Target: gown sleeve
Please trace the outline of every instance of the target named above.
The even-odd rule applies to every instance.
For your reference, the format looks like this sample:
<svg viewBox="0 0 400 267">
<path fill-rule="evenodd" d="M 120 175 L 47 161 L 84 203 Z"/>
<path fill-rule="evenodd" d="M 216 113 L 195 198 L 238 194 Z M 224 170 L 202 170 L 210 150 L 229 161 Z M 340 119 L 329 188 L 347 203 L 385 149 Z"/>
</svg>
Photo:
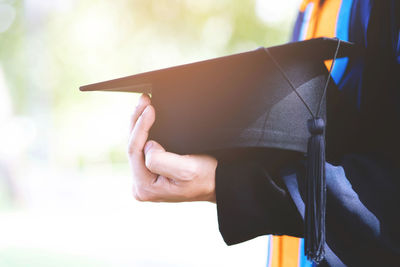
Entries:
<svg viewBox="0 0 400 267">
<path fill-rule="evenodd" d="M 332 266 L 396 266 L 400 261 L 400 214 L 399 210 L 400 200 L 400 183 L 397 167 L 389 166 L 384 161 L 363 155 L 348 155 L 343 158 L 340 167 L 326 163 L 327 193 L 327 213 L 326 217 L 327 235 L 325 264 Z M 244 162 L 240 164 L 222 164 L 217 167 L 216 180 L 217 211 L 220 232 L 228 245 L 239 243 L 264 234 L 286 235 L 302 237 L 303 231 L 304 204 L 302 191 L 304 172 L 304 164 L 300 161 L 293 167 L 286 167 L 279 177 L 273 177 L 264 164 L 251 162 Z"/>
<path fill-rule="evenodd" d="M 390 59 L 395 59 L 386 64 L 391 68 L 383 68 L 383 63 L 377 65 L 363 75 L 383 82 L 378 86 L 374 83 L 360 83 L 359 74 L 348 75 L 340 89 L 352 99 L 359 101 L 359 96 L 351 94 L 356 85 L 364 85 L 362 91 L 365 96 L 364 101 L 371 99 L 376 102 L 377 96 L 381 95 L 384 88 L 392 89 L 387 105 L 374 105 L 385 112 L 377 113 L 381 124 L 371 123 L 372 116 L 364 116 L 366 126 L 371 125 L 383 135 L 375 135 L 362 128 L 352 141 L 360 146 L 347 148 L 347 143 L 343 146 L 344 138 L 338 138 L 338 145 L 345 148 L 335 158 L 334 165 L 326 163 L 326 178 L 327 192 L 325 261 L 320 265 L 337 266 L 400 266 L 400 164 L 398 134 L 399 108 L 399 91 L 400 41 L 398 17 L 399 4 L 393 0 L 390 11 L 391 33 L 386 37 L 379 35 L 372 35 L 380 43 L 390 42 Z M 298 159 L 293 166 L 286 165 L 278 172 L 267 163 L 245 161 L 233 164 L 223 163 L 217 167 L 216 178 L 216 192 L 218 219 L 220 231 L 227 244 L 235 244 L 265 234 L 283 234 L 301 237 L 303 233 L 304 203 L 303 199 L 304 163 Z M 357 40 L 358 35 L 364 41 L 366 33 L 356 27 L 367 12 L 362 7 L 369 7 L 369 1 L 355 1 L 352 19 L 359 19 L 351 24 L 350 34 Z M 387 153 L 376 153 L 376 148 L 393 151 L 388 159 Z M 347 128 L 341 125 L 342 133 L 357 126 L 350 124 Z M 333 122 L 341 122 L 342 116 L 337 116 Z M 384 107 L 392 107 L 391 112 L 386 112 Z M 366 90 L 370 89 L 374 94 L 367 95 Z M 337 105 L 341 110 L 344 105 Z M 382 73 L 381 69 L 390 71 Z M 368 29 L 366 22 L 363 28 Z M 345 117 L 352 113 L 344 113 Z M 383 27 L 374 27 L 378 30 Z"/>
<path fill-rule="evenodd" d="M 247 161 L 238 163 L 219 163 L 216 172 L 216 197 L 219 228 L 223 238 L 228 245 L 236 244 L 266 234 L 301 236 L 303 232 L 303 223 L 301 217 L 298 212 L 285 187 L 283 180 L 274 179 L 273 175 L 263 163 Z"/>
</svg>

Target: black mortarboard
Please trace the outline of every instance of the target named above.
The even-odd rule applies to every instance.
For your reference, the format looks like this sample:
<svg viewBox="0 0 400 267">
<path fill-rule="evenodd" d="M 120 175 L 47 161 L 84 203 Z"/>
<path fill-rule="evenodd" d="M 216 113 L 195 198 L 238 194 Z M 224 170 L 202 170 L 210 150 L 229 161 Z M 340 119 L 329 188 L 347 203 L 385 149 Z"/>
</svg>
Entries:
<svg viewBox="0 0 400 267">
<path fill-rule="evenodd" d="M 275 148 L 308 153 L 307 173 L 305 235 L 307 256 L 316 261 L 320 261 L 323 257 L 325 217 L 324 125 L 326 120 L 325 95 L 328 86 L 329 74 L 323 61 L 339 57 L 349 56 L 353 49 L 352 44 L 329 38 L 319 38 L 276 46 L 175 67 L 153 71 L 80 87 L 81 91 L 115 91 L 152 93 L 152 104 L 155 108 L 157 117 L 149 138 L 156 140 L 169 151 L 183 154 L 192 153 L 201 153 L 229 148 L 254 147 Z"/>
</svg>

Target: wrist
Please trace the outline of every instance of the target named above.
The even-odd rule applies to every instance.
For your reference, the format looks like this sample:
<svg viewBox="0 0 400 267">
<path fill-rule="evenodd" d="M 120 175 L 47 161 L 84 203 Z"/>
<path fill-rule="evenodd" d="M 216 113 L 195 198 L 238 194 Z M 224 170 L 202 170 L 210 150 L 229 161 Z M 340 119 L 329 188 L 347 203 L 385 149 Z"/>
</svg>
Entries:
<svg viewBox="0 0 400 267">
<path fill-rule="evenodd" d="M 212 203 L 216 203 L 216 193 L 215 189 L 216 169 L 218 165 L 218 162 L 216 158 L 209 156 L 209 166 L 207 169 L 209 170 L 207 174 L 205 179 L 206 185 L 206 192 L 204 196 L 204 200 Z"/>
</svg>

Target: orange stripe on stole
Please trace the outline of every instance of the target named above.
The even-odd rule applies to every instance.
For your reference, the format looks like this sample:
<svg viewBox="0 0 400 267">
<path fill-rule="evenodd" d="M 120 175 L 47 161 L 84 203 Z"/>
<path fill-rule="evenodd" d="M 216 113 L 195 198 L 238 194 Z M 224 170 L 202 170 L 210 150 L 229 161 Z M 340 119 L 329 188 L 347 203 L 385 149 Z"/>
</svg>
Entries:
<svg viewBox="0 0 400 267">
<path fill-rule="evenodd" d="M 303 0 L 300 6 L 299 11 L 301 12 L 305 12 L 306 9 L 308 5 L 309 4 L 315 1 L 311 0 Z"/>
<path fill-rule="evenodd" d="M 309 24 L 307 28 L 307 33 L 305 39 L 308 39 L 322 37 L 336 37 L 336 29 L 337 21 L 342 1 L 343 0 L 326 0 L 322 6 L 320 6 L 320 0 L 309 0 L 305 2 L 314 4 L 314 6 Z M 329 69 L 332 63 L 332 60 L 325 61 L 325 66 Z"/>
<path fill-rule="evenodd" d="M 272 236 L 272 240 L 271 259 L 269 267 L 298 267 L 299 261 L 300 239 L 295 237 L 287 236 Z"/>
<path fill-rule="evenodd" d="M 342 1 L 343 0 L 326 0 L 322 6 L 320 6 L 320 0 L 303 0 L 303 1 L 300 7 L 300 11 L 304 12 L 309 4 L 313 4 L 313 8 L 310 21 L 307 27 L 306 35 L 305 39 L 308 39 L 322 37 L 336 37 L 336 28 L 337 20 Z M 269 267 L 298 267 L 299 261 L 300 239 L 298 238 L 287 236 L 272 236 L 272 245 L 270 263 Z M 332 60 L 328 60 L 324 62 L 328 70 L 332 64 Z"/>
<path fill-rule="evenodd" d="M 321 7 L 318 0 L 313 1 L 309 1 L 314 3 L 314 9 L 313 7 L 311 18 L 307 30 L 306 39 L 321 37 L 325 36 L 326 37 L 336 37 L 336 24 L 338 15 L 342 0 L 326 0 Z"/>
</svg>

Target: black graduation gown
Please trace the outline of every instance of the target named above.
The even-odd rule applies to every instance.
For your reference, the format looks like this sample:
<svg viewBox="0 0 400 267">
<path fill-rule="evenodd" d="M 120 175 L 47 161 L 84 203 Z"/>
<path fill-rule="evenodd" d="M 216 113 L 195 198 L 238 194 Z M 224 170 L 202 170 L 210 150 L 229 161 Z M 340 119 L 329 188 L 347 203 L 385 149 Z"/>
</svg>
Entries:
<svg viewBox="0 0 400 267">
<path fill-rule="evenodd" d="M 400 72 L 399 19 L 400 4 L 396 1 L 361 1 L 355 0 L 353 4 L 350 33 L 350 41 L 364 45 L 367 51 L 363 56 L 349 61 L 344 77 L 338 85 L 341 90 L 328 96 L 327 160 L 326 169 L 327 193 L 325 260 L 319 266 L 400 266 L 400 130 Z M 302 237 L 304 212 L 303 191 L 304 164 L 301 156 L 292 159 L 293 164 L 283 166 L 273 159 L 258 152 L 252 152 L 248 156 L 240 157 L 235 161 L 220 161 L 216 173 L 216 192 L 218 219 L 220 231 L 227 244 L 235 244 L 265 234 L 288 235 Z M 364 20 L 370 2 L 374 2 L 368 20 Z M 360 31 L 362 24 L 366 30 Z"/>
</svg>

